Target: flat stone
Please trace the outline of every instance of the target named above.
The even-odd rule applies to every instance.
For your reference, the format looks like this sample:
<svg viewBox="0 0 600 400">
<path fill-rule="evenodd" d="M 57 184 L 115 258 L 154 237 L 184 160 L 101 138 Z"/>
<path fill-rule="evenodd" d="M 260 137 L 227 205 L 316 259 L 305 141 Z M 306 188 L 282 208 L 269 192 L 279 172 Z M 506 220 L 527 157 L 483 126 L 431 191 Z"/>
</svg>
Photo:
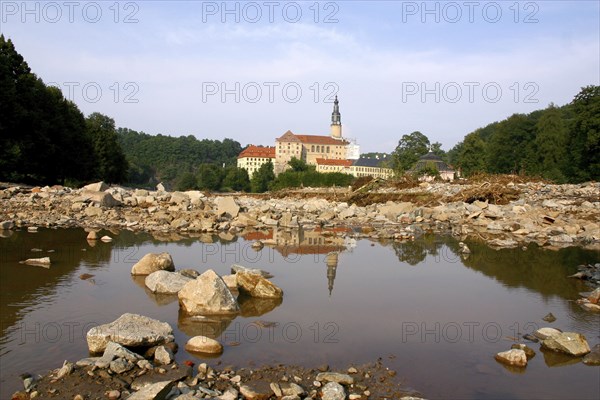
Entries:
<svg viewBox="0 0 600 400">
<path fill-rule="evenodd" d="M 109 366 L 110 370 L 118 374 L 120 374 L 129 371 L 136 365 L 131 362 L 121 358 L 119 358 L 115 360 L 110 362 Z"/>
<path fill-rule="evenodd" d="M 249 382 L 240 386 L 240 393 L 248 400 L 265 400 L 269 398 L 273 393 L 270 387 L 270 384 L 264 381 L 257 381 Z"/>
<path fill-rule="evenodd" d="M 217 207 L 217 215 L 226 215 L 231 218 L 235 218 L 239 214 L 240 208 L 235 199 L 230 196 L 225 197 L 219 197 L 215 199 L 215 203 Z"/>
<path fill-rule="evenodd" d="M 136 314 L 127 313 L 122 315 L 116 320 L 108 324 L 98 326 L 89 330 L 86 336 L 87 341 L 90 352 L 95 353 L 103 352 L 110 341 L 129 347 L 147 347 L 165 344 L 174 340 L 173 331 L 170 324 Z"/>
<path fill-rule="evenodd" d="M 272 278 L 273 276 L 272 274 L 266 271 L 260 269 L 254 268 L 248 268 L 241 265 L 235 264 L 234 263 L 231 267 L 231 272 L 232 274 L 236 274 L 239 272 L 247 272 L 260 275 L 265 278 Z"/>
<path fill-rule="evenodd" d="M 587 298 L 591 303 L 596 304 L 600 303 L 600 287 L 599 287 L 595 289 Z"/>
<path fill-rule="evenodd" d="M 112 341 L 107 343 L 102 359 L 106 360 L 111 361 L 115 358 L 123 358 L 127 360 L 132 362 L 136 362 L 144 358 L 140 355 L 135 353 L 127 349 L 120 344 Z"/>
<path fill-rule="evenodd" d="M 564 332 L 546 339 L 542 341 L 542 347 L 549 350 L 565 353 L 574 356 L 582 356 L 590 352 L 590 348 L 584 336 L 578 333 L 568 332 Z"/>
<path fill-rule="evenodd" d="M 354 384 L 354 379 L 352 376 L 345 374 L 334 372 L 321 372 L 316 376 L 316 380 L 319 381 L 335 382 L 340 384 L 349 385 Z"/>
<path fill-rule="evenodd" d="M 83 188 L 82 189 L 86 191 L 103 192 L 108 189 L 110 189 L 108 185 L 102 181 L 94 183 L 81 187 Z"/>
<path fill-rule="evenodd" d="M 216 340 L 209 338 L 205 336 L 196 336 L 189 339 L 185 346 L 185 349 L 190 352 L 195 352 L 213 354 L 220 354 L 223 350 L 223 346 Z"/>
<path fill-rule="evenodd" d="M 23 264 L 25 264 L 35 266 L 49 267 L 51 265 L 51 261 L 49 257 L 44 257 L 40 258 L 31 258 L 21 262 Z"/>
<path fill-rule="evenodd" d="M 186 283 L 193 279 L 179 273 L 160 270 L 152 273 L 145 278 L 145 285 L 152 293 L 167 294 L 174 294 L 180 291 Z"/>
<path fill-rule="evenodd" d="M 154 272 L 161 270 L 174 271 L 174 266 L 172 258 L 170 254 L 165 252 L 159 254 L 155 253 L 148 253 L 139 261 L 132 267 L 131 274 L 134 275 L 149 275 Z"/>
<path fill-rule="evenodd" d="M 534 336 L 541 340 L 544 340 L 558 335 L 562 332 L 554 328 L 548 327 L 543 327 L 534 332 Z"/>
<path fill-rule="evenodd" d="M 151 384 L 141 389 L 137 392 L 132 394 L 127 400 L 162 400 L 166 399 L 172 387 L 174 382 L 170 381 L 164 381 Z"/>
</svg>

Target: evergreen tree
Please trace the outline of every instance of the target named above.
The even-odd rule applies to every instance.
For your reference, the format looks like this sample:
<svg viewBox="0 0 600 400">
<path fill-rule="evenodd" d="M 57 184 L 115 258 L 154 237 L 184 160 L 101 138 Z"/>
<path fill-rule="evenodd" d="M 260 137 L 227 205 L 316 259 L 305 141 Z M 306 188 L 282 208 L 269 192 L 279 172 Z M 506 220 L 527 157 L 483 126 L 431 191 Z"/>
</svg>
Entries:
<svg viewBox="0 0 600 400">
<path fill-rule="evenodd" d="M 565 177 L 563 173 L 566 161 L 566 129 L 562 115 L 561 110 L 551 103 L 538 120 L 535 127 L 536 133 L 535 144 L 537 148 L 538 160 L 536 160 L 539 174 L 558 183 L 565 182 Z"/>
<path fill-rule="evenodd" d="M 122 182 L 127 178 L 128 163 L 122 150 L 117 140 L 114 119 L 99 113 L 92 113 L 86 120 L 87 131 L 92 139 L 97 164 L 96 173 L 97 178 L 109 183 L 117 183 Z"/>
</svg>

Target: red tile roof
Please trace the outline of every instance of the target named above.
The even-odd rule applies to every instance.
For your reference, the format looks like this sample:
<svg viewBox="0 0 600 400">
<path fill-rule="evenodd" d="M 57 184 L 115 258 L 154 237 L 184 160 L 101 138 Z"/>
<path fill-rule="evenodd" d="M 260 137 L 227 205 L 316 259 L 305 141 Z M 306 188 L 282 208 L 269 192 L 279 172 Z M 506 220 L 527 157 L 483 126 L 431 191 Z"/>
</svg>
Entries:
<svg viewBox="0 0 600 400">
<path fill-rule="evenodd" d="M 317 135 L 297 135 L 288 130 L 280 137 L 275 140 L 281 142 L 301 142 L 307 144 L 330 145 L 345 145 L 349 143 L 346 140 L 342 139 L 335 139 L 331 136 Z"/>
<path fill-rule="evenodd" d="M 310 135 L 295 135 L 301 142 L 309 144 L 320 144 L 331 145 L 345 145 L 349 143 L 342 139 L 335 139 L 330 136 Z"/>
<path fill-rule="evenodd" d="M 318 165 L 342 166 L 348 167 L 352 165 L 354 161 L 350 160 L 330 159 L 317 158 L 316 161 Z"/>
<path fill-rule="evenodd" d="M 275 158 L 275 147 L 269 147 L 271 146 L 263 147 L 250 145 L 239 154 L 238 158 L 252 157 L 261 158 Z"/>
</svg>

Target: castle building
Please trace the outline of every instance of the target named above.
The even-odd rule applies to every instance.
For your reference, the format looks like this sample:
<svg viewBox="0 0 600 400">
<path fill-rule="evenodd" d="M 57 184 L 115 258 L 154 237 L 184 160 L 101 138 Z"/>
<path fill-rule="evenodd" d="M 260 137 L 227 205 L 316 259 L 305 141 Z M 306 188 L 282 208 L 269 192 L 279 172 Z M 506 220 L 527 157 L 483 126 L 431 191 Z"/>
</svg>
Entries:
<svg viewBox="0 0 600 400">
<path fill-rule="evenodd" d="M 393 173 L 391 169 L 381 168 L 374 164 L 364 165 L 364 159 L 360 158 L 360 147 L 355 141 L 343 137 L 339 102 L 336 95 L 331 116 L 330 135 L 313 135 L 295 134 L 289 130 L 275 140 L 275 148 L 251 146 L 242 152 L 238 158 L 238 167 L 247 169 L 250 176 L 264 163 L 271 159 L 274 165 L 274 171 L 277 175 L 289 168 L 289 163 L 294 157 L 316 167 L 317 172 L 340 172 L 350 174 L 356 177 L 365 176 L 371 176 L 385 178 L 391 177 Z M 270 149 L 267 157 L 264 149 Z"/>
<path fill-rule="evenodd" d="M 269 146 L 259 146 L 250 145 L 240 153 L 237 159 L 237 167 L 245 169 L 250 177 L 264 164 L 270 161 L 274 164 L 275 158 L 275 147 Z"/>
</svg>

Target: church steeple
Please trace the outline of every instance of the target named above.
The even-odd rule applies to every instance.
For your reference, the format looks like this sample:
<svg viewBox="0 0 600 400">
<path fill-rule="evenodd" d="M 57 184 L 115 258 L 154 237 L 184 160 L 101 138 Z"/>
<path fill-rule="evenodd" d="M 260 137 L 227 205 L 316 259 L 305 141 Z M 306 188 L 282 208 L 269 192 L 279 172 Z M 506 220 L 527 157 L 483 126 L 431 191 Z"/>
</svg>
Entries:
<svg viewBox="0 0 600 400">
<path fill-rule="evenodd" d="M 339 102 L 336 94 L 331 120 L 331 137 L 340 139 L 342 138 L 341 123 L 341 115 L 339 109 Z"/>
</svg>

